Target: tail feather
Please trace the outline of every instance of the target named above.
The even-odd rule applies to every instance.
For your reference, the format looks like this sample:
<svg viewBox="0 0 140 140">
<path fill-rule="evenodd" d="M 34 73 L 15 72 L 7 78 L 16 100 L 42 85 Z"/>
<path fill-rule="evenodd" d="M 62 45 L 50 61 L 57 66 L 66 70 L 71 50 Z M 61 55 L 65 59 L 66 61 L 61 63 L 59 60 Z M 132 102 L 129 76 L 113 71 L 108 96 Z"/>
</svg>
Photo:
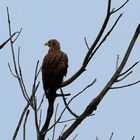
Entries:
<svg viewBox="0 0 140 140">
<path fill-rule="evenodd" d="M 45 90 L 45 94 L 47 99 L 50 101 L 54 101 L 56 97 L 56 90 L 52 88 L 48 88 L 50 89 Z"/>
</svg>

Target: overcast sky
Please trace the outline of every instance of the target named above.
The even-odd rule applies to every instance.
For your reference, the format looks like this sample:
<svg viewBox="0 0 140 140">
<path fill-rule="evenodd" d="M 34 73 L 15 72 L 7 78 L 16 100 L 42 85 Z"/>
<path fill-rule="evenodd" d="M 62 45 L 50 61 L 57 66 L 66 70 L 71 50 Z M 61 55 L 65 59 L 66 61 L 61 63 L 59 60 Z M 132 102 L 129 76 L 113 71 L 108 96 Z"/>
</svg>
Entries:
<svg viewBox="0 0 140 140">
<path fill-rule="evenodd" d="M 14 47 L 16 51 L 20 45 L 21 49 L 21 63 L 23 70 L 23 74 L 28 92 L 31 93 L 31 89 L 33 78 L 33 73 L 37 60 L 40 60 L 40 66 L 44 56 L 48 50 L 43 44 L 46 41 L 52 38 L 55 38 L 59 40 L 63 51 L 67 53 L 69 58 L 69 67 L 66 79 L 68 79 L 81 65 L 84 57 L 87 51 L 84 41 L 85 36 L 90 46 L 95 38 L 101 26 L 106 14 L 107 0 L 70 0 L 72 1 L 61 0 L 57 1 L 53 0 L 30 1 L 26 0 L 22 1 L 16 0 L 0 0 L 0 43 L 7 39 L 8 35 L 8 28 L 6 12 L 6 8 L 8 5 L 10 12 L 13 32 L 19 30 L 22 26 L 23 30 Z M 109 29 L 119 14 L 123 12 L 123 16 L 114 30 L 107 40 L 93 58 L 89 64 L 85 73 L 70 85 L 63 89 L 65 92 L 74 95 L 80 91 L 97 77 L 97 82 L 73 102 L 71 105 L 72 110 L 80 114 L 88 104 L 102 89 L 111 77 L 115 70 L 116 60 L 118 53 L 120 56 L 120 63 L 136 28 L 140 21 L 140 0 L 131 0 L 128 4 L 111 18 L 107 29 Z M 72 134 L 68 140 L 71 140 L 78 133 L 77 140 L 95 140 L 96 136 L 98 136 L 99 140 L 108 140 L 112 132 L 114 132 L 113 140 L 130 140 L 135 135 L 136 140 L 140 140 L 140 125 L 139 120 L 140 116 L 140 112 L 139 108 L 140 104 L 140 84 L 135 85 L 135 86 L 127 88 L 115 90 L 110 90 L 98 107 L 94 116 L 87 118 Z M 0 51 L 0 63 L 1 67 L 0 80 L 1 89 L 0 108 L 1 112 L 0 119 L 0 140 L 11 140 L 18 121 L 23 108 L 26 104 L 26 102 L 22 95 L 17 81 L 11 74 L 8 68 L 8 61 L 12 66 L 12 59 L 10 46 L 8 45 Z M 128 68 L 136 62 L 140 60 L 140 36 L 136 43 L 125 69 Z M 34 123 L 34 118 L 32 109 L 27 124 L 27 139 L 32 140 L 36 138 Z M 140 79 L 140 65 L 137 65 L 134 69 L 133 74 L 119 84 L 120 85 L 128 84 L 136 81 Z M 118 8 L 125 0 L 112 0 L 112 7 Z M 39 98 L 43 93 L 42 84 L 41 83 L 37 94 Z M 58 99 L 55 103 L 59 103 L 59 110 L 64 107 L 62 100 Z M 56 139 L 63 127 L 63 126 L 57 127 Z M 18 140 L 22 140 L 22 127 L 17 139 Z M 71 116 L 66 113 L 64 119 L 71 118 Z M 41 80 L 41 75 L 38 79 Z M 45 109 L 43 113 L 45 114 Z"/>
</svg>

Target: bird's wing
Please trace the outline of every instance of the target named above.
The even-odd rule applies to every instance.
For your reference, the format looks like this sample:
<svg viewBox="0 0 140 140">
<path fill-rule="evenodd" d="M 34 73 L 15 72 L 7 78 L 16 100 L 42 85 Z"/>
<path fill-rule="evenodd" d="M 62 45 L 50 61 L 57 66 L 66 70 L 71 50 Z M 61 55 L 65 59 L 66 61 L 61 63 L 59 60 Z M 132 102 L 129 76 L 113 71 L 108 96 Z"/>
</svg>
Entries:
<svg viewBox="0 0 140 140">
<path fill-rule="evenodd" d="M 60 80 L 62 83 L 63 76 L 66 75 L 67 69 L 67 64 L 68 62 L 66 54 L 64 54 L 64 53 L 60 51 L 55 53 L 53 52 L 52 54 L 51 52 L 46 55 L 43 61 L 42 68 L 42 77 L 44 89 L 46 89 L 51 86 L 52 86 L 53 81 L 55 86 L 56 83 L 56 86 L 59 82 Z"/>
</svg>

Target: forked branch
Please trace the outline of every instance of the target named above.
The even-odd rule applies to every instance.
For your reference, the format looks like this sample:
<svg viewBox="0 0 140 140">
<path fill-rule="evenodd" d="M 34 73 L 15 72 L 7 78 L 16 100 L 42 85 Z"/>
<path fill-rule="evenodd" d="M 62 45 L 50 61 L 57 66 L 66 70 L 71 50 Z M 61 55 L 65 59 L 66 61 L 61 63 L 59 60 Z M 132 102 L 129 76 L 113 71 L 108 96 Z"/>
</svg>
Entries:
<svg viewBox="0 0 140 140">
<path fill-rule="evenodd" d="M 85 42 L 88 49 L 88 52 L 86 54 L 82 64 L 78 71 L 70 78 L 62 83 L 61 87 L 67 86 L 68 85 L 78 78 L 81 74 L 85 71 L 88 64 L 93 57 L 96 52 L 105 41 L 106 39 L 110 34 L 113 30 L 116 25 L 120 19 L 122 15 L 123 14 L 118 15 L 120 16 L 118 17 L 113 25 L 106 35 L 104 37 L 103 35 L 108 24 L 110 18 L 113 13 L 112 14 L 111 7 L 111 0 L 108 0 L 108 4 L 107 13 L 102 26 L 95 40 L 91 46 L 90 48 L 86 41 L 86 37 L 85 40 Z M 125 3 L 119 8 L 115 12 L 119 11 L 121 8 L 125 6 L 125 5 L 128 1 Z M 101 41 L 102 36 L 103 38 Z"/>
<path fill-rule="evenodd" d="M 12 34 L 5 42 L 0 45 L 0 49 L 1 49 L 14 37 L 17 33 L 19 36 L 19 32 L 16 32 Z"/>
<path fill-rule="evenodd" d="M 78 126 L 82 121 L 94 111 L 98 108 L 97 107 L 103 98 L 110 89 L 117 79 L 122 71 L 126 63 L 133 48 L 138 36 L 139 36 L 140 32 L 140 24 L 139 24 L 130 43 L 128 48 L 122 61 L 120 65 L 112 77 L 107 84 L 99 94 L 99 95 L 92 100 L 82 114 L 77 118 L 76 119 L 72 124 L 62 135 L 62 136 L 59 137 L 59 140 L 65 140 Z"/>
</svg>

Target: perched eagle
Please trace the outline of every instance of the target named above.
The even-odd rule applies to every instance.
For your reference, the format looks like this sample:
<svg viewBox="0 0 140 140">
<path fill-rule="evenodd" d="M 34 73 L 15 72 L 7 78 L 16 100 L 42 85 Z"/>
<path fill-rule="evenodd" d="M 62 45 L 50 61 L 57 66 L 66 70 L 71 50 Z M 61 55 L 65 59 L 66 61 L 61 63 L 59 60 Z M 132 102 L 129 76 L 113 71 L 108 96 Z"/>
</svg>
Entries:
<svg viewBox="0 0 140 140">
<path fill-rule="evenodd" d="M 52 39 L 50 40 L 43 45 L 50 47 L 49 48 L 48 52 L 44 58 L 42 66 L 42 76 L 43 86 L 45 93 L 46 97 L 51 100 L 51 99 L 55 99 L 56 95 L 56 91 L 60 86 L 63 80 L 63 77 L 66 76 L 68 65 L 68 59 L 67 55 L 63 52 L 62 52 L 60 48 L 60 44 L 56 39 Z"/>
</svg>

